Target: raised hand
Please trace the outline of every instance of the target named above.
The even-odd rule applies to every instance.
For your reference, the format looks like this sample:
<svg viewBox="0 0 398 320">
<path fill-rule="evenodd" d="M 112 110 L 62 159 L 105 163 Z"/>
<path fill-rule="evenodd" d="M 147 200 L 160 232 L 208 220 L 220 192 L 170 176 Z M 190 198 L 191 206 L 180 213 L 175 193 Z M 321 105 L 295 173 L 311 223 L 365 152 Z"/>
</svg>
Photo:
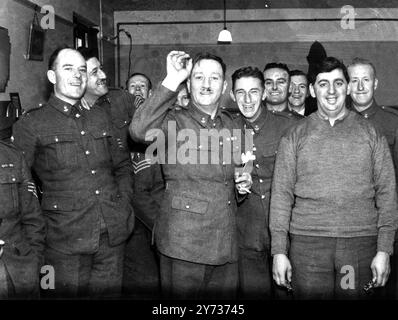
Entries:
<svg viewBox="0 0 398 320">
<path fill-rule="evenodd" d="M 183 51 L 171 51 L 167 57 L 167 75 L 163 83 L 170 89 L 176 91 L 179 85 L 185 81 L 189 76 L 192 69 L 192 60 L 189 55 Z"/>
</svg>

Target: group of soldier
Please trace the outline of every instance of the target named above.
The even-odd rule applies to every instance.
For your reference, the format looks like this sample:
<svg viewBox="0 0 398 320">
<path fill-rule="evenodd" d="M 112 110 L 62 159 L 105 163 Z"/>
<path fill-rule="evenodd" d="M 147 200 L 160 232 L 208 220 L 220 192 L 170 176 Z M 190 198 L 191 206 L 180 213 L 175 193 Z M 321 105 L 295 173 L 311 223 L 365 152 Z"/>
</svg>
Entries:
<svg viewBox="0 0 398 320">
<path fill-rule="evenodd" d="M 167 57 L 167 76 L 154 88 L 146 74 L 134 73 L 127 79 L 126 90 L 110 90 L 107 86 L 107 77 L 94 51 L 83 48 L 75 49 L 61 47 L 50 56 L 47 74 L 54 91 L 47 103 L 26 112 L 13 126 L 12 142 L 1 142 L 0 194 L 3 205 L 0 209 L 0 298 L 118 298 L 145 291 L 146 297 L 176 299 L 366 299 L 372 297 L 395 298 L 397 282 L 395 231 L 398 223 L 396 183 L 398 154 L 398 109 L 377 105 L 374 96 L 378 83 L 375 67 L 368 60 L 356 58 L 346 67 L 339 59 L 327 57 L 308 75 L 299 70 L 290 71 L 284 63 L 268 63 L 262 71 L 252 65 L 233 71 L 230 97 L 238 108 L 233 111 L 220 103 L 227 88 L 226 65 L 220 57 L 209 53 L 201 53 L 192 58 L 184 51 L 171 51 Z M 39 290 L 40 267 L 44 265 L 54 267 L 55 287 L 49 290 Z M 212 162 L 172 161 L 170 155 L 177 150 L 184 150 L 184 156 L 197 155 Z M 171 122 L 179 134 L 188 128 L 197 139 L 206 131 L 210 141 L 172 137 Z M 317 110 L 311 110 L 305 103 L 311 97 L 316 100 Z M 159 148 L 151 155 L 146 151 L 157 142 Z M 228 141 L 234 141 L 233 148 L 224 148 Z M 363 288 L 375 287 L 373 295 Z"/>
</svg>

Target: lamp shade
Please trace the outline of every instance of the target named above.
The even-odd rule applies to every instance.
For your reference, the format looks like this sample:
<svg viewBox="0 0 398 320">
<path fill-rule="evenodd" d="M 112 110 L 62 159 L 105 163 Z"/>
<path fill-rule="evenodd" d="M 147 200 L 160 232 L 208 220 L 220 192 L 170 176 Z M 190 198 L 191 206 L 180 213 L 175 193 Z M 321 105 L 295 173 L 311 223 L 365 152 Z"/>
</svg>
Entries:
<svg viewBox="0 0 398 320">
<path fill-rule="evenodd" d="M 219 33 L 218 40 L 218 42 L 221 43 L 231 43 L 232 41 L 232 37 L 230 31 L 228 31 L 226 27 Z"/>
</svg>

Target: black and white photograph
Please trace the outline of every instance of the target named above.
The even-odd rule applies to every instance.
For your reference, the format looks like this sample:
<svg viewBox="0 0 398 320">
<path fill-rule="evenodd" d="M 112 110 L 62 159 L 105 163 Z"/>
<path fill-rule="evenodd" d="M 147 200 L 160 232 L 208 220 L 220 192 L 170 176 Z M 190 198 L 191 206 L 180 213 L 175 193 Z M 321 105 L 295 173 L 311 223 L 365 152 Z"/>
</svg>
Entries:
<svg viewBox="0 0 398 320">
<path fill-rule="evenodd" d="M 272 308 L 295 315 L 296 308 L 311 309 L 315 304 L 333 309 L 341 304 L 362 308 L 393 305 L 398 297 L 398 0 L 4 0 L 0 2 L 0 304 L 13 307 L 27 303 L 73 310 L 71 302 L 82 307 L 139 310 L 140 319 L 197 318 L 257 319 L 256 314 Z"/>
</svg>

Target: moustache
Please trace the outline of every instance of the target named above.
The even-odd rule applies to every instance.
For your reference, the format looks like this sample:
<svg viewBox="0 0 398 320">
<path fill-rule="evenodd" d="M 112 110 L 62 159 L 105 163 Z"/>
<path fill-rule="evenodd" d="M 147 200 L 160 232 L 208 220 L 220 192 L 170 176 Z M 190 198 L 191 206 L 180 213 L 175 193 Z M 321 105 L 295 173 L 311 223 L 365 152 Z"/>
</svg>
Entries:
<svg viewBox="0 0 398 320">
<path fill-rule="evenodd" d="M 199 92 L 204 93 L 211 93 L 214 91 L 210 88 L 201 88 L 201 91 Z"/>
</svg>

